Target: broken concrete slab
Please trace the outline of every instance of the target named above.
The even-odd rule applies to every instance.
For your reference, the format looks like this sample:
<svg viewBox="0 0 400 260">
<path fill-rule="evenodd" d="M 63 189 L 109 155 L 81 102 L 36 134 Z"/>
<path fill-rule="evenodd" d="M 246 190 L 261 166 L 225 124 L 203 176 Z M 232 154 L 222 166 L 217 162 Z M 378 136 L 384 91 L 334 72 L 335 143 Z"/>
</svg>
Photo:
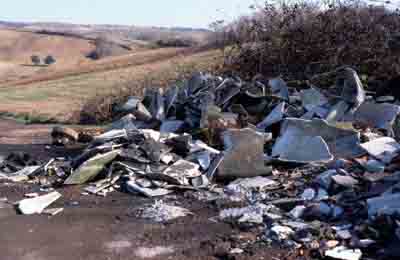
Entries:
<svg viewBox="0 0 400 260">
<path fill-rule="evenodd" d="M 300 132 L 289 129 L 282 136 L 278 138 L 274 146 L 273 147 L 271 156 L 281 161 L 290 162 L 304 163 L 317 162 L 327 162 L 332 161 L 334 157 L 330 152 L 327 144 L 322 137 L 318 136 L 313 137 L 311 136 L 303 136 Z"/>
<path fill-rule="evenodd" d="M 196 159 L 201 168 L 201 169 L 206 170 L 210 167 L 211 163 L 211 152 L 209 151 L 204 151 L 196 153 Z"/>
<path fill-rule="evenodd" d="M 310 89 L 302 90 L 300 91 L 300 95 L 303 107 L 305 108 L 309 111 L 314 111 L 315 107 L 320 107 L 328 103 L 327 99 L 320 91 L 315 88 L 308 88 Z"/>
<path fill-rule="evenodd" d="M 116 150 L 103 154 L 99 154 L 93 157 L 86 161 L 80 166 L 75 170 L 72 173 L 64 182 L 64 184 L 69 185 L 78 184 L 82 184 L 92 179 L 103 170 L 105 166 L 116 158 L 119 154 L 121 150 Z"/>
<path fill-rule="evenodd" d="M 306 120 L 294 118 L 286 118 L 281 127 L 281 135 L 277 140 L 272 150 L 272 156 L 284 161 L 301 162 L 305 163 L 310 162 L 328 162 L 332 160 L 334 156 L 341 158 L 350 158 L 362 155 L 366 152 L 360 146 L 360 135 L 355 131 L 341 128 L 329 125 L 326 121 L 320 119 Z"/>
<path fill-rule="evenodd" d="M 361 144 L 362 148 L 363 148 L 372 156 L 378 159 L 387 164 L 391 162 L 393 158 L 397 156 L 399 154 L 400 150 L 400 144 L 396 142 L 397 141 L 392 138 L 388 137 L 383 137 L 376 139 L 366 143 Z"/>
<path fill-rule="evenodd" d="M 146 107 L 154 119 L 161 121 L 165 119 L 165 114 L 164 99 L 162 95 L 162 89 L 146 89 L 144 95 L 143 103 Z"/>
<path fill-rule="evenodd" d="M 393 125 L 397 117 L 400 113 L 400 106 L 392 104 L 384 103 L 379 104 L 371 102 L 364 102 L 357 110 L 354 115 L 354 117 L 350 119 L 357 123 L 363 124 L 372 127 L 379 129 L 386 129 L 393 138 Z"/>
<path fill-rule="evenodd" d="M 241 89 L 241 84 L 233 79 L 227 79 L 216 88 L 216 99 L 215 104 L 216 104 L 220 107 L 225 107 L 226 104 L 235 96 L 240 93 Z"/>
<path fill-rule="evenodd" d="M 268 84 L 270 87 L 273 95 L 277 96 L 281 98 L 286 101 L 289 101 L 289 91 L 286 82 L 281 78 L 273 78 L 268 81 Z"/>
<path fill-rule="evenodd" d="M 173 149 L 169 147 L 161 142 L 155 140 L 151 138 L 146 138 L 143 142 L 139 147 L 145 154 L 150 161 L 154 163 L 156 163 L 160 162 L 161 158 L 164 154 L 166 154 L 172 150 Z"/>
<path fill-rule="evenodd" d="M 394 194 L 389 194 L 371 198 L 367 200 L 368 208 L 368 216 L 371 218 L 382 215 L 391 215 L 395 213 L 400 213 L 400 196 L 399 192 Z"/>
<path fill-rule="evenodd" d="M 184 127 L 185 122 L 181 120 L 164 120 L 161 125 L 160 128 L 160 132 L 163 133 L 175 133 L 182 129 L 183 125 Z"/>
<path fill-rule="evenodd" d="M 119 130 L 124 129 L 127 131 L 133 131 L 138 129 L 134 123 L 134 122 L 136 119 L 136 117 L 132 114 L 128 114 L 126 115 L 117 121 L 113 122 L 110 127 L 109 130 Z"/>
<path fill-rule="evenodd" d="M 169 115 L 175 115 L 176 111 L 175 110 L 176 108 L 174 107 L 176 102 L 177 102 L 179 90 L 178 86 L 172 86 L 165 90 L 164 94 L 164 98 L 165 114 L 168 118 Z"/>
<path fill-rule="evenodd" d="M 352 188 L 359 183 L 356 179 L 350 176 L 337 175 L 333 175 L 331 178 L 332 178 L 333 182 L 337 184 L 338 185 L 348 188 Z"/>
<path fill-rule="evenodd" d="M 218 168 L 224 159 L 224 154 L 222 153 L 220 153 L 216 155 L 212 161 L 206 173 L 205 174 L 210 181 L 212 181 L 214 178 Z"/>
<path fill-rule="evenodd" d="M 343 101 L 340 101 L 333 106 L 330 109 L 327 116 L 326 115 L 325 120 L 329 123 L 333 123 L 341 121 L 345 118 L 346 112 L 349 110 L 350 106 L 347 102 Z"/>
<path fill-rule="evenodd" d="M 150 176 L 158 178 L 157 177 L 157 176 L 173 184 L 180 185 L 189 185 L 189 179 L 198 177 L 202 175 L 202 174 L 199 170 L 200 166 L 197 164 L 181 159 L 166 169 L 161 175 L 159 174 L 150 174 Z"/>
<path fill-rule="evenodd" d="M 139 120 L 145 121 L 146 122 L 151 120 L 152 119 L 152 115 L 142 103 L 141 98 L 135 97 L 129 97 L 127 102 L 122 106 L 120 110 L 127 113 L 131 113 Z"/>
<path fill-rule="evenodd" d="M 134 193 L 138 193 L 150 198 L 154 197 L 158 197 L 167 195 L 173 192 L 173 190 L 160 188 L 146 188 L 141 186 L 137 184 L 136 183 L 136 182 L 132 180 L 127 182 L 126 183 L 126 187 L 129 192 Z"/>
<path fill-rule="evenodd" d="M 127 112 L 130 111 L 137 109 L 139 103 L 141 103 L 141 98 L 132 96 L 130 97 L 129 97 L 125 104 L 121 106 L 120 110 Z"/>
<path fill-rule="evenodd" d="M 136 108 L 132 110 L 133 115 L 139 120 L 146 122 L 147 122 L 152 120 L 152 115 L 150 112 L 142 102 L 138 102 L 140 103 L 137 103 L 137 107 Z"/>
<path fill-rule="evenodd" d="M 224 146 L 226 149 L 224 152 L 224 158 L 218 168 L 218 178 L 225 179 L 230 179 L 251 177 L 270 174 L 272 170 L 271 167 L 265 166 L 264 159 L 264 135 L 257 132 L 249 128 L 237 130 L 228 130 L 223 133 Z"/>
<path fill-rule="evenodd" d="M 43 212 L 44 209 L 57 200 L 62 196 L 61 194 L 55 191 L 48 194 L 40 196 L 33 198 L 25 199 L 21 200 L 18 204 L 18 208 L 21 213 L 27 215 L 35 214 L 39 214 Z"/>
<path fill-rule="evenodd" d="M 342 89 L 341 97 L 346 101 L 352 104 L 354 110 L 358 108 L 366 99 L 366 94 L 361 81 L 358 76 L 356 71 L 349 67 L 345 67 L 338 71 L 338 74 L 336 80 L 336 86 Z"/>
<path fill-rule="evenodd" d="M 292 218 L 297 219 L 301 219 L 304 214 L 306 210 L 306 207 L 302 205 L 298 205 L 300 206 L 297 206 L 290 211 L 289 214 Z"/>
<path fill-rule="evenodd" d="M 262 130 L 263 131 L 268 127 L 283 120 L 285 109 L 286 102 L 283 102 L 279 104 L 278 104 L 264 120 L 258 124 L 257 123 L 257 128 Z"/>
<path fill-rule="evenodd" d="M 332 177 L 338 174 L 337 171 L 338 170 L 333 169 L 331 170 L 329 170 L 322 173 L 318 176 L 317 175 L 316 182 L 320 185 L 324 188 L 324 189 L 329 190 L 333 181 Z"/>
</svg>

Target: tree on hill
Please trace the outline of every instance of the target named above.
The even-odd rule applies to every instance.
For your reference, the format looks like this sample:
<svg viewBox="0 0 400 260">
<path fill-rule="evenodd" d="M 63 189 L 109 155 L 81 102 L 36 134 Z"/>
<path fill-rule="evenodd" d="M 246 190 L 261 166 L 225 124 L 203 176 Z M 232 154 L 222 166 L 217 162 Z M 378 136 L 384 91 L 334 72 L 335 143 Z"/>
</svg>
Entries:
<svg viewBox="0 0 400 260">
<path fill-rule="evenodd" d="M 95 49 L 88 54 L 87 57 L 96 60 L 111 56 L 121 55 L 127 52 L 128 50 L 120 46 L 116 43 L 110 40 L 103 36 L 98 36 L 94 41 L 94 43 Z"/>
<path fill-rule="evenodd" d="M 55 63 L 56 62 L 55 58 L 51 55 L 48 55 L 44 60 L 44 62 L 46 65 L 50 65 Z"/>
<path fill-rule="evenodd" d="M 36 55 L 32 55 L 31 58 L 32 63 L 36 66 L 39 65 L 40 65 L 41 61 L 40 57 Z"/>
</svg>

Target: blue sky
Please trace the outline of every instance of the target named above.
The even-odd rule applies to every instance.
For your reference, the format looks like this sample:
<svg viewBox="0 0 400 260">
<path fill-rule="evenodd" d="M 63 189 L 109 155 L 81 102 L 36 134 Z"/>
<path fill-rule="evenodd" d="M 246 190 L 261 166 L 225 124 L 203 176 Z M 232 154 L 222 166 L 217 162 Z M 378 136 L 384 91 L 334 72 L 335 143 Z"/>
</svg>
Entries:
<svg viewBox="0 0 400 260">
<path fill-rule="evenodd" d="M 258 0 L 149 0 L 4 0 L 1 4 L 0 20 L 13 21 L 53 21 L 91 24 L 95 23 L 100 24 L 152 25 L 157 26 L 182 26 L 207 28 L 210 23 L 218 19 L 232 20 L 235 17 L 249 12 L 248 7 L 253 4 L 260 4 L 264 1 Z"/>
</svg>

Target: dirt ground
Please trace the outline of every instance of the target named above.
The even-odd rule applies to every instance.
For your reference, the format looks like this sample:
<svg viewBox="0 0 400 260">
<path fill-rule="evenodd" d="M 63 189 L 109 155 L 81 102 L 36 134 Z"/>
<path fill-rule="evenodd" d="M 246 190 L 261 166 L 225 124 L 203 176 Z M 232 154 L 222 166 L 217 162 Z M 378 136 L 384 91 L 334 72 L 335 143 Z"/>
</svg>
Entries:
<svg viewBox="0 0 400 260">
<path fill-rule="evenodd" d="M 240 230 L 228 224 L 211 221 L 210 218 L 217 215 L 220 206 L 210 203 L 201 202 L 179 193 L 164 200 L 190 209 L 195 215 L 181 218 L 161 225 L 137 217 L 138 209 L 153 202 L 153 200 L 118 192 L 113 193 L 106 197 L 82 195 L 82 187 L 74 186 L 58 189 L 64 196 L 51 207 L 64 207 L 64 211 L 56 216 L 36 215 L 26 216 L 17 214 L 14 208 L 0 204 L 0 260 L 78 260 L 159 259 L 261 259 L 268 260 L 285 259 L 286 252 L 271 248 L 259 242 L 245 248 L 243 253 L 235 255 L 227 254 L 229 250 L 247 242 L 257 240 L 253 229 Z M 13 151 L 25 151 L 43 160 L 55 156 L 66 154 L 62 150 L 46 147 L 49 142 L 49 126 L 39 125 L 20 125 L 13 121 L 0 120 L 0 155 L 4 156 Z M 33 185 L 10 183 L 2 181 L 0 185 L 0 198 L 5 197 L 12 202 L 20 200 L 26 193 L 38 191 L 38 187 Z"/>
</svg>

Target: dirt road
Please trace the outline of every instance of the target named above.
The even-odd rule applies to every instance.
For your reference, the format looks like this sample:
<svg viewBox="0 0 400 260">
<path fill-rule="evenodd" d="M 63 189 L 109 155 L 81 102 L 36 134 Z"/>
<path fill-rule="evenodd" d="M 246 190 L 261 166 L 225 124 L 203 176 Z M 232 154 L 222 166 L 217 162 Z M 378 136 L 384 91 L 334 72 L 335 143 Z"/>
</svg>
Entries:
<svg viewBox="0 0 400 260">
<path fill-rule="evenodd" d="M 257 244 L 246 247 L 244 253 L 236 255 L 226 255 L 229 250 L 255 240 L 254 230 L 240 230 L 227 224 L 210 221 L 209 218 L 217 215 L 220 206 L 210 203 L 201 202 L 179 193 L 164 200 L 191 209 L 194 215 L 182 218 L 163 224 L 157 224 L 137 217 L 138 209 L 153 202 L 153 200 L 118 192 L 113 193 L 108 197 L 88 196 L 81 195 L 82 187 L 75 186 L 58 189 L 64 196 L 52 206 L 65 208 L 61 214 L 51 217 L 43 215 L 35 215 L 31 216 L 17 215 L 13 208 L 2 208 L 0 202 L 0 260 L 81 260 L 179 259 L 285 259 L 278 250 L 272 249 L 263 244 Z M 35 125 L 24 126 L 8 120 L 0 120 L 0 155 L 6 155 L 12 151 L 24 151 L 42 159 L 61 154 L 63 151 L 45 148 L 48 141 L 49 126 Z M 13 202 L 22 199 L 25 193 L 37 192 L 39 187 L 29 184 L 19 184 L 0 181 L 0 199 L 4 197 Z"/>
</svg>

